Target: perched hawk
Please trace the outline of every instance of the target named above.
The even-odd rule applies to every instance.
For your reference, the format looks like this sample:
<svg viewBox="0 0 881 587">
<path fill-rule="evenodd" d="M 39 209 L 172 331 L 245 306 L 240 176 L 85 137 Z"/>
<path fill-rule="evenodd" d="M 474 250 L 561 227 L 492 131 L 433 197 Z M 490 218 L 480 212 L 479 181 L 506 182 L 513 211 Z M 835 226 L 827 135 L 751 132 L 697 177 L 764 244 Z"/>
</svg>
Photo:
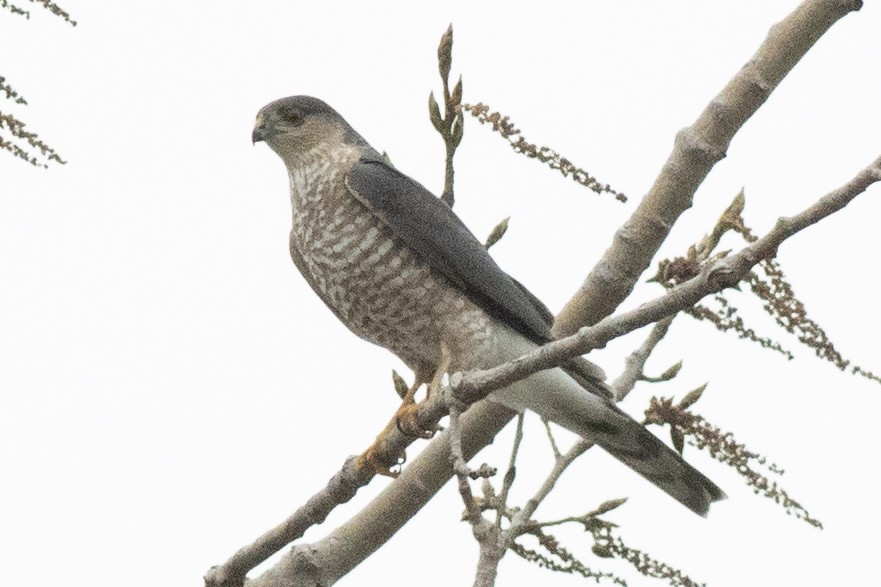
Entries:
<svg viewBox="0 0 881 587">
<path fill-rule="evenodd" d="M 502 270 L 451 209 L 414 180 L 386 164 L 381 157 L 334 109 L 314 97 L 296 96 L 275 101 L 260 109 L 252 136 L 254 142 L 263 141 L 280 156 L 288 172 L 293 215 L 289 245 L 294 263 L 320 298 L 349 329 L 362 338 L 389 349 L 414 371 L 417 383 L 430 381 L 439 370 L 454 371 L 492 367 L 527 353 L 550 340 L 551 315 L 537 298 Z M 600 369 L 580 358 L 490 394 L 489 399 L 518 410 L 529 409 L 594 442 L 693 511 L 705 516 L 711 502 L 724 498 L 722 490 L 609 400 Z"/>
</svg>

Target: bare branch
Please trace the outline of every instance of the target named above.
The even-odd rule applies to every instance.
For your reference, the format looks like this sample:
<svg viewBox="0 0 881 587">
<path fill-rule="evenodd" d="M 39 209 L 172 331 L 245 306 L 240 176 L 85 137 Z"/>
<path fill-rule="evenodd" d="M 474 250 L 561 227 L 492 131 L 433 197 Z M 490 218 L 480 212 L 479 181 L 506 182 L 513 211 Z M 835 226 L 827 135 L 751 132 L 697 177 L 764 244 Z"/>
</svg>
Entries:
<svg viewBox="0 0 881 587">
<path fill-rule="evenodd" d="M 555 459 L 561 458 L 562 454 L 557 443 L 552 429 L 549 421 L 545 418 L 540 418 L 545 428 L 548 439 Z"/>
<path fill-rule="evenodd" d="M 381 494 L 324 538 L 315 543 L 296 547 L 269 571 L 249 582 L 249 587 L 280 587 L 313 586 L 317 584 L 333 584 L 376 550 L 426 504 L 453 475 L 450 459 L 448 428 L 424 449 Z M 478 451 L 491 442 L 494 437 L 515 415 L 514 411 L 492 402 L 484 402 L 471 408 L 462 416 L 461 425 L 463 456 L 467 459 L 472 458 Z"/>
<path fill-rule="evenodd" d="M 441 136 L 445 144 L 445 184 L 441 199 L 452 208 L 455 200 L 453 187 L 454 181 L 454 168 L 453 161 L 456 150 L 463 136 L 464 126 L 461 111 L 461 101 L 463 88 L 461 76 L 451 92 L 449 85 L 449 77 L 452 61 L 453 29 L 451 24 L 442 36 L 437 50 L 439 71 L 442 82 L 444 105 L 443 116 L 432 91 L 429 96 L 429 116 L 433 126 Z"/>
<path fill-rule="evenodd" d="M 454 471 L 458 480 L 459 492 L 466 507 L 466 517 L 475 529 L 484 521 L 481 510 L 477 504 L 471 491 L 468 481 L 471 471 L 467 465 L 463 453 L 461 441 L 461 428 L 460 423 L 461 409 L 452 401 L 449 406 L 450 416 L 449 436 L 451 456 Z"/>
<path fill-rule="evenodd" d="M 514 517 L 509 530 L 509 535 L 511 541 L 524 532 L 536 510 L 553 489 L 561 476 L 572 463 L 594 445 L 593 442 L 580 438 L 566 453 L 556 460 L 552 469 L 534 495 Z"/>
<path fill-rule="evenodd" d="M 461 406 L 450 396 L 448 406 L 450 414 L 449 438 L 451 455 L 453 466 L 458 482 L 458 489 L 466 508 L 465 519 L 471 524 L 473 534 L 479 545 L 479 558 L 473 587 L 493 587 L 497 575 L 498 565 L 506 550 L 500 538 L 502 533 L 499 523 L 493 524 L 482 515 L 482 511 L 470 489 L 469 477 L 482 477 L 486 479 L 489 475 L 494 474 L 494 470 L 482 473 L 471 471 L 466 463 L 462 449 L 460 420 L 461 414 L 460 410 L 468 406 Z M 515 442 L 515 459 L 516 449 L 520 442 Z"/>
<path fill-rule="evenodd" d="M 694 123 L 677 135 L 673 150 L 652 187 L 629 219 L 617 232 L 610 247 L 560 314 L 553 331 L 559 337 L 571 334 L 584 324 L 595 324 L 608 315 L 627 297 L 681 214 L 691 206 L 695 191 L 715 164 L 724 157 L 733 136 L 767 99 L 780 82 L 823 34 L 843 16 L 862 7 L 860 0 L 807 0 L 781 22 L 772 27 L 766 39 L 753 57 L 729 82 L 719 95 L 715 97 Z"/>
<path fill-rule="evenodd" d="M 668 293 L 642 305 L 637 309 L 604 319 L 592 327 L 584 327 L 575 335 L 552 342 L 523 357 L 488 370 L 468 373 L 456 373 L 449 379 L 455 396 L 462 401 L 473 401 L 472 397 L 481 397 L 493 390 L 499 389 L 539 371 L 557 366 L 567 359 L 605 346 L 609 341 L 690 307 L 706 296 L 735 285 L 748 276 L 749 272 L 756 264 L 775 255 L 778 248 L 785 240 L 843 208 L 872 184 L 881 180 L 881 156 L 845 185 L 820 198 L 814 205 L 792 217 L 780 219 L 769 233 L 735 254 L 707 264 L 696 277 L 671 289 Z"/>
<path fill-rule="evenodd" d="M 635 386 L 637 382 L 644 379 L 644 370 L 646 362 L 656 347 L 666 335 L 675 316 L 670 316 L 656 323 L 642 345 L 628 356 L 625 361 L 625 368 L 616 380 L 612 383 L 611 388 L 614 394 L 614 399 L 617 403 L 624 399 Z"/>
<path fill-rule="evenodd" d="M 500 529 L 505 509 L 506 511 L 509 491 L 516 477 L 516 463 L 520 446 L 523 436 L 523 429 L 524 413 L 519 413 L 517 420 L 514 441 L 508 468 L 504 478 L 501 493 L 499 497 L 499 505 L 497 509 L 496 526 Z"/>
</svg>

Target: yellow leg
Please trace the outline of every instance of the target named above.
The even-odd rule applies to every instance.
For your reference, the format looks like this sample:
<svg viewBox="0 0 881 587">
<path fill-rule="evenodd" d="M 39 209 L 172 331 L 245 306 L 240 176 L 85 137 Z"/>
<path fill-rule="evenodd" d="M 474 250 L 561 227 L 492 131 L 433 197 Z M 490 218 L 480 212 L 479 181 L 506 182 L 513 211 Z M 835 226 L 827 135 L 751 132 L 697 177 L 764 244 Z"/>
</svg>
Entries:
<svg viewBox="0 0 881 587">
<path fill-rule="evenodd" d="M 401 465 L 407 457 L 405 453 L 395 455 L 390 453 L 387 441 L 390 435 L 396 430 L 409 434 L 402 426 L 402 420 L 419 432 L 412 435 L 423 437 L 423 432 L 416 423 L 416 409 L 415 394 L 424 382 L 424 378 L 416 373 L 414 382 L 409 388 L 402 399 L 402 403 L 391 420 L 369 448 L 359 457 L 359 467 L 367 467 L 376 474 L 395 478 L 399 473 L 392 469 Z"/>
<path fill-rule="evenodd" d="M 359 466 L 370 468 L 374 473 L 387 476 L 396 477 L 398 473 L 391 469 L 402 464 L 406 456 L 405 454 L 393 455 L 389 453 L 387 442 L 389 435 L 396 429 L 405 435 L 428 439 L 434 436 L 436 429 L 430 430 L 425 430 L 418 420 L 418 412 L 419 406 L 415 401 L 415 394 L 425 381 L 424 374 L 416 373 L 414 382 L 408 389 L 403 398 L 402 403 L 389 423 L 371 446 L 359 457 Z M 434 373 L 427 389 L 428 398 L 440 389 L 444 375 L 448 372 L 452 359 L 451 353 L 448 346 L 441 342 L 441 360 Z"/>
</svg>

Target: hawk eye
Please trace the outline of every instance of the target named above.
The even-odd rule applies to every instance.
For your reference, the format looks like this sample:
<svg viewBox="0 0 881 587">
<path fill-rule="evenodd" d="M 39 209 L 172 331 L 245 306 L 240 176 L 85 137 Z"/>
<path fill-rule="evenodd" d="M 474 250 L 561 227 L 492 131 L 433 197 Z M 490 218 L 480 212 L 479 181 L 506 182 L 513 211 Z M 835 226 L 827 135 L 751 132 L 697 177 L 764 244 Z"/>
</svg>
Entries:
<svg viewBox="0 0 881 587">
<path fill-rule="evenodd" d="M 294 110 L 290 110 L 283 113 L 284 118 L 288 123 L 293 125 L 297 125 L 301 124 L 304 120 L 304 116 L 298 111 Z"/>
</svg>

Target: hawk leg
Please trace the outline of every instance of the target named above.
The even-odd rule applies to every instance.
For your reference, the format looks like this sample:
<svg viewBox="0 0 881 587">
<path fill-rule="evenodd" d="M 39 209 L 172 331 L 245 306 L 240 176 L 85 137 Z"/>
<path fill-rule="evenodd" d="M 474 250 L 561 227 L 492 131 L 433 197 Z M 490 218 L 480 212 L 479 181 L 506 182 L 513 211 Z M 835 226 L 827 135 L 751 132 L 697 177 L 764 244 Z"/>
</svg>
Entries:
<svg viewBox="0 0 881 587">
<path fill-rule="evenodd" d="M 418 374 L 404 397 L 401 405 L 385 428 L 376 438 L 374 442 L 359 458 L 359 467 L 366 467 L 376 474 L 396 478 L 400 472 L 394 469 L 401 466 L 406 460 L 406 453 L 393 453 L 388 445 L 388 440 L 391 434 L 396 430 L 407 436 L 423 438 L 431 438 L 435 432 L 423 430 L 418 421 L 418 405 L 415 401 L 415 394 L 424 381 Z"/>
<path fill-rule="evenodd" d="M 419 423 L 418 414 L 419 405 L 414 400 L 415 393 L 421 383 L 418 376 L 416 380 L 405 397 L 395 416 L 397 428 L 403 434 L 410 436 L 428 439 L 433 437 L 438 429 L 427 430 Z M 426 395 L 426 401 L 439 390 L 444 376 L 450 368 L 452 357 L 449 348 L 445 343 L 441 341 L 441 360 L 437 367 L 427 388 Z"/>
<path fill-rule="evenodd" d="M 437 429 L 427 430 L 419 421 L 418 415 L 419 405 L 415 400 L 415 394 L 425 381 L 424 374 L 416 373 L 414 382 L 409 388 L 403 399 L 402 403 L 391 420 L 369 448 L 359 458 L 359 466 L 368 468 L 376 474 L 393 477 L 397 476 L 398 472 L 392 469 L 400 466 L 405 460 L 406 454 L 392 454 L 387 443 L 390 434 L 394 429 L 407 436 L 428 439 L 433 437 Z M 432 377 L 431 381 L 428 385 L 426 400 L 439 390 L 442 383 L 442 379 L 449 369 L 451 362 L 451 354 L 447 345 L 442 342 L 441 347 L 441 360 Z"/>
</svg>

